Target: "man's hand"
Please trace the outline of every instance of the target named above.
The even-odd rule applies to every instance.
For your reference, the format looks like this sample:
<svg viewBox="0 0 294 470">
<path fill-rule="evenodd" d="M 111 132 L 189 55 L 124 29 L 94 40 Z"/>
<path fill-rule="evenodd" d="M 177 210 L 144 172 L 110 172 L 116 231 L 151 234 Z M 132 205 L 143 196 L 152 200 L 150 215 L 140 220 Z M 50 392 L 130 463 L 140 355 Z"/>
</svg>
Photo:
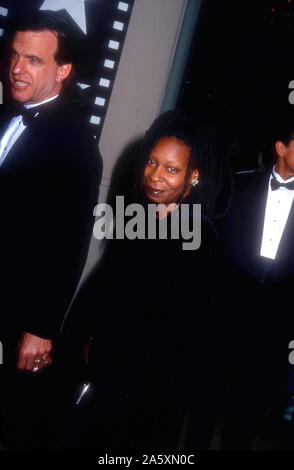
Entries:
<svg viewBox="0 0 294 470">
<path fill-rule="evenodd" d="M 17 366 L 19 370 L 24 370 L 33 372 L 37 372 L 41 370 L 47 366 L 52 363 L 51 353 L 53 349 L 53 345 L 51 340 L 42 338 L 29 333 L 24 332 L 23 336 L 18 345 Z"/>
</svg>

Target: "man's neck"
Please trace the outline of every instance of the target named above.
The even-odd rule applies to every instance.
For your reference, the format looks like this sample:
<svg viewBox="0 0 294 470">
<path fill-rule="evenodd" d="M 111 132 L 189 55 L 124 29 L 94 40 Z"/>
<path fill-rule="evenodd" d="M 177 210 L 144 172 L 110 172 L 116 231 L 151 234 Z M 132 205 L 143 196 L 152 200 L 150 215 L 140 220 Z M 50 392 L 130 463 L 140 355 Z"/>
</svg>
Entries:
<svg viewBox="0 0 294 470">
<path fill-rule="evenodd" d="M 38 103 L 28 104 L 24 104 L 24 107 L 27 109 L 29 109 L 40 105 L 54 100 L 59 96 L 58 94 L 54 96 L 47 99 L 43 101 Z"/>
<path fill-rule="evenodd" d="M 273 171 L 276 177 L 279 176 L 282 181 L 280 182 L 285 182 L 291 179 L 291 181 L 294 177 L 294 174 L 289 173 L 283 168 L 281 164 L 279 164 L 279 161 L 277 161 L 273 168 Z"/>
</svg>

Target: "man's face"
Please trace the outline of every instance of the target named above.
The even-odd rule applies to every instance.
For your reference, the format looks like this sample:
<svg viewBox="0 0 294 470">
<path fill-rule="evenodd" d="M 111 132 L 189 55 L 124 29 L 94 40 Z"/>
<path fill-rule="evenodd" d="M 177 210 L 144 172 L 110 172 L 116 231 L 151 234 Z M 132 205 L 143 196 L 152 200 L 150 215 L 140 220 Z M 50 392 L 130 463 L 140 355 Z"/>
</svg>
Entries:
<svg viewBox="0 0 294 470">
<path fill-rule="evenodd" d="M 25 32 L 17 32 L 14 37 L 11 48 L 11 55 L 9 73 L 11 88 L 11 93 L 14 100 L 22 103 L 33 104 L 41 102 L 60 93 L 62 81 L 70 72 L 71 65 L 69 64 L 58 66 L 54 56 L 57 49 L 57 38 L 54 33 L 48 30 L 35 32 L 31 31 Z M 69 71 L 63 68 L 69 65 Z"/>
</svg>

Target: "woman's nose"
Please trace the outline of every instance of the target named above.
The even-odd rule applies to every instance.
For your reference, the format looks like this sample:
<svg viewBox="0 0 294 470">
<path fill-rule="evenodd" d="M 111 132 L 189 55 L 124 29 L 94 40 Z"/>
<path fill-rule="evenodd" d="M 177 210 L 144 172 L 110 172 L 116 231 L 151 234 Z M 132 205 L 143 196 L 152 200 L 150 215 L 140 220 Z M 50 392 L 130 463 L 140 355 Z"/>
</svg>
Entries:
<svg viewBox="0 0 294 470">
<path fill-rule="evenodd" d="M 157 166 L 153 168 L 151 173 L 150 175 L 152 180 L 156 181 L 157 180 L 161 180 L 163 176 L 161 167 Z"/>
</svg>

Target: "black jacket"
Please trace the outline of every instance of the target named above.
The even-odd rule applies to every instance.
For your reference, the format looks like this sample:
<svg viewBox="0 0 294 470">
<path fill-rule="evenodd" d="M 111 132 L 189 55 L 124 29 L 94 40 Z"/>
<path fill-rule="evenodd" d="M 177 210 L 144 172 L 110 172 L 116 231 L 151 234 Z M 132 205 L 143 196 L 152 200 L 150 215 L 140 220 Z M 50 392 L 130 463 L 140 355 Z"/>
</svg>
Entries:
<svg viewBox="0 0 294 470">
<path fill-rule="evenodd" d="M 188 251 L 182 249 L 183 239 L 127 239 L 110 241 L 103 259 L 81 289 L 69 313 L 65 330 L 65 342 L 69 342 L 67 349 L 72 355 L 79 344 L 85 344 L 92 337 L 89 355 L 89 372 L 92 378 L 110 384 L 136 383 L 140 379 L 153 382 L 156 376 L 161 378 L 175 376 L 178 382 L 192 378 L 191 369 L 203 360 L 202 351 L 202 343 L 213 323 L 212 312 L 214 288 L 216 236 L 213 226 L 203 217 L 201 227 L 201 244 L 199 249 Z"/>
<path fill-rule="evenodd" d="M 221 315 L 228 320 L 226 325 L 232 334 L 249 331 L 264 337 L 269 336 L 273 337 L 291 334 L 290 328 L 293 328 L 293 318 L 291 294 L 294 283 L 294 210 L 293 204 L 281 239 L 275 261 L 260 256 L 270 171 L 237 175 L 234 202 L 229 213 L 219 224 L 219 239 L 222 256 L 220 258 L 220 288 L 222 300 L 219 304 L 222 308 Z"/>
<path fill-rule="evenodd" d="M 102 162 L 96 143 L 90 133 L 89 125 L 79 109 L 59 98 L 33 109 L 40 114 L 29 123 L 7 155 L 0 169 L 0 218 L 1 222 L 0 241 L 0 324 L 2 329 L 25 331 L 43 337 L 53 338 L 58 334 L 62 321 L 78 283 L 86 258 L 93 222 L 93 208 L 97 202 L 102 170 Z M 11 117 L 3 115 L 0 124 L 0 132 L 5 130 Z"/>
</svg>

